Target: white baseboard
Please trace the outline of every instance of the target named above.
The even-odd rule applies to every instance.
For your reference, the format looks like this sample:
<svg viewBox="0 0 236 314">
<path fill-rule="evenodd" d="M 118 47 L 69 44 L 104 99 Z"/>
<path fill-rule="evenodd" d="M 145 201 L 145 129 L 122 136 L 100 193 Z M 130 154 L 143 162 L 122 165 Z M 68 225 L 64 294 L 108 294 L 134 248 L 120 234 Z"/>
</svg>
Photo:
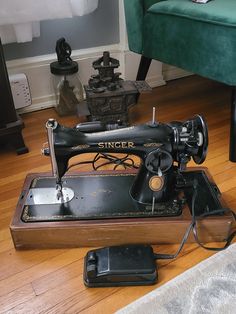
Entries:
<svg viewBox="0 0 236 314">
<path fill-rule="evenodd" d="M 19 114 L 32 112 L 41 110 L 49 108 L 55 107 L 56 103 L 56 100 L 54 95 L 49 95 L 45 96 L 39 97 L 33 99 L 33 101 L 31 105 L 23 108 L 17 109 L 17 111 Z"/>
<path fill-rule="evenodd" d="M 182 78 L 187 76 L 192 75 L 192 73 L 176 67 L 170 65 L 164 64 L 163 65 L 163 77 L 165 81 L 173 80 L 175 79 Z"/>
<path fill-rule="evenodd" d="M 32 105 L 21 109 L 19 109 L 19 113 L 24 113 L 43 109 L 55 106 L 55 99 L 52 81 L 52 75 L 50 72 L 50 63 L 56 60 L 56 54 L 50 54 L 41 56 L 22 59 L 12 60 L 7 62 L 7 66 L 9 74 L 25 73 L 29 82 L 32 100 Z M 110 51 L 111 56 L 119 60 L 120 62 L 120 68 L 117 70 L 122 73 L 122 78 L 126 80 L 135 80 L 140 59 L 140 55 L 134 53 L 129 51 L 123 51 L 118 43 L 117 45 L 111 45 L 79 50 L 74 51 L 72 55 L 73 60 L 77 61 L 79 65 L 79 76 L 83 85 L 87 84 L 91 75 L 96 73 L 92 67 L 92 62 L 101 56 L 104 51 Z M 146 79 L 151 87 L 155 87 L 165 85 L 167 80 L 174 79 L 188 75 L 190 74 L 182 70 L 164 65 L 163 67 L 161 62 L 156 61 L 152 61 L 152 63 Z"/>
</svg>

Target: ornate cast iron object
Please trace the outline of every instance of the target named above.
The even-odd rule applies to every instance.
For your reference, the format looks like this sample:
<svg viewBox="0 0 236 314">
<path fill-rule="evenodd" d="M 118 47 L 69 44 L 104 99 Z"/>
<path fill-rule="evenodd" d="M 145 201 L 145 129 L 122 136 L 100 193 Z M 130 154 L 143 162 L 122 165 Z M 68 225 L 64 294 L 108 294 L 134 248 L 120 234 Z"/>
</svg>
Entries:
<svg viewBox="0 0 236 314">
<path fill-rule="evenodd" d="M 110 124 L 119 121 L 119 125 L 127 126 L 129 122 L 128 112 L 130 107 L 136 103 L 138 94 L 144 92 L 150 92 L 151 90 L 150 86 L 144 81 L 125 81 L 120 78 L 121 72 L 114 72 L 120 65 L 118 60 L 110 57 L 110 53 L 106 50 L 101 57 L 92 63 L 94 70 L 98 71 L 98 74 L 92 75 L 88 82 L 84 87 L 86 95 L 86 108 L 79 110 L 79 114 L 87 111 L 87 114 L 90 121 L 99 121 Z"/>
</svg>

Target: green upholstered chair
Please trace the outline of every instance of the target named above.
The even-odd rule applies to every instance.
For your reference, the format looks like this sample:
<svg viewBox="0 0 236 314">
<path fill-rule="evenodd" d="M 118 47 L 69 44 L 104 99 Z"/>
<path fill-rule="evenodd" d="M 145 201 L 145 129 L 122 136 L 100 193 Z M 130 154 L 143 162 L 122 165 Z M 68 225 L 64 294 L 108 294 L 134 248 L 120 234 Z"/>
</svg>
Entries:
<svg viewBox="0 0 236 314">
<path fill-rule="evenodd" d="M 137 79 L 145 79 L 149 67 L 152 59 L 156 59 L 165 63 L 173 65 L 210 79 L 225 83 L 233 87 L 232 92 L 230 140 L 229 160 L 236 162 L 236 49 L 236 0 L 213 0 L 205 4 L 200 4 L 194 3 L 190 0 L 124 0 L 127 29 L 129 46 L 131 51 L 138 53 L 142 56 L 138 70 Z"/>
</svg>

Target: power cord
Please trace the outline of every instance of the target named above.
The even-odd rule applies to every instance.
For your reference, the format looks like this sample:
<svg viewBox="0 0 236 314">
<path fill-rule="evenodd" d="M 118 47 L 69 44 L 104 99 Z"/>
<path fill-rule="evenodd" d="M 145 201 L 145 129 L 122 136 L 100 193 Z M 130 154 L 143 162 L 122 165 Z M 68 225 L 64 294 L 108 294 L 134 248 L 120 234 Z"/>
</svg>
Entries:
<svg viewBox="0 0 236 314">
<path fill-rule="evenodd" d="M 236 231 L 233 231 L 227 238 L 224 246 L 220 248 L 214 247 L 210 247 L 203 245 L 199 239 L 196 225 L 198 220 L 197 221 L 195 214 L 195 207 L 197 195 L 197 183 L 194 179 L 193 188 L 194 190 L 192 198 L 192 206 L 191 210 L 192 214 L 192 220 L 183 237 L 180 245 L 176 253 L 174 254 L 160 254 L 154 253 L 154 259 L 158 260 L 159 259 L 175 259 L 179 254 L 182 251 L 183 247 L 187 241 L 187 240 L 192 229 L 196 243 L 201 247 L 207 250 L 216 251 L 220 251 L 224 250 L 229 247 L 229 246 L 236 235 Z M 227 212 L 231 213 L 233 217 L 235 222 L 236 222 L 236 213 L 230 209 L 226 208 L 221 208 L 223 209 L 220 209 L 205 213 L 199 215 L 199 218 L 204 218 L 215 215 L 223 214 Z"/>
<path fill-rule="evenodd" d="M 80 162 L 72 164 L 68 167 L 66 171 L 67 171 L 73 167 L 80 165 L 88 164 L 92 164 L 93 170 L 97 171 L 98 170 L 104 166 L 114 164 L 113 170 L 117 170 L 118 167 L 121 166 L 125 169 L 136 169 L 140 168 L 135 163 L 133 159 L 128 154 L 123 157 L 120 158 L 116 156 L 110 154 L 104 153 L 97 153 L 94 158 L 93 160 L 85 161 Z M 98 162 L 104 160 L 101 164 L 97 164 Z"/>
<path fill-rule="evenodd" d="M 105 153 L 97 153 L 92 162 L 94 171 L 95 170 L 97 170 L 105 165 L 114 164 L 114 166 L 113 170 L 116 170 L 118 166 L 122 166 L 125 168 L 123 169 L 132 168 L 136 169 L 140 168 L 136 165 L 135 164 L 134 160 L 128 154 L 121 158 L 119 158 L 116 156 Z M 94 165 L 101 159 L 102 159 L 106 160 L 107 161 L 99 165 Z"/>
</svg>

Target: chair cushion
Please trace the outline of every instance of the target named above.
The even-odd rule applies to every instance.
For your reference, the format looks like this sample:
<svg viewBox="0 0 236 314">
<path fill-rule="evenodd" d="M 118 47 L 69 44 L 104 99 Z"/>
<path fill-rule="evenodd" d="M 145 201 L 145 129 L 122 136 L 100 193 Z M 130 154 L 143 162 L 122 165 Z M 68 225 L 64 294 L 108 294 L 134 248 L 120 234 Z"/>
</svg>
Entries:
<svg viewBox="0 0 236 314">
<path fill-rule="evenodd" d="M 205 4 L 200 4 L 194 3 L 190 0 L 167 0 L 155 4 L 150 7 L 144 17 L 143 22 L 143 49 L 142 54 L 146 56 L 184 69 L 191 72 L 231 85 L 236 85 L 236 0 L 213 0 Z"/>
<path fill-rule="evenodd" d="M 205 4 L 194 3 L 190 0 L 168 0 L 163 2 L 152 5 L 148 10 L 148 12 L 156 13 L 161 14 L 173 15 L 187 18 L 192 20 L 196 20 L 203 21 L 209 23 L 225 25 L 236 27 L 236 0 L 213 0 Z"/>
</svg>

